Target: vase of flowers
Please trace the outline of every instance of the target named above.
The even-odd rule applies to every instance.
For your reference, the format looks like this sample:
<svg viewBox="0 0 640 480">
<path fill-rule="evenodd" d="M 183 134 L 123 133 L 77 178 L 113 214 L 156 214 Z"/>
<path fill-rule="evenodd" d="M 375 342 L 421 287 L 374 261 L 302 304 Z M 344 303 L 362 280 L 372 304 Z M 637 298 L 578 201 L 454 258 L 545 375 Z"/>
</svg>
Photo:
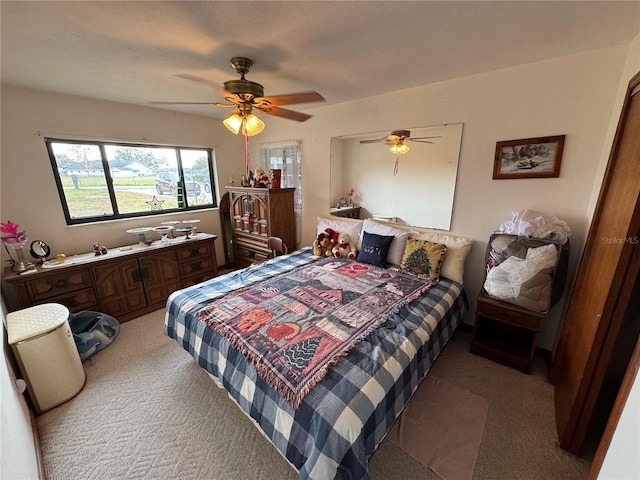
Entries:
<svg viewBox="0 0 640 480">
<path fill-rule="evenodd" d="M 352 187 L 347 194 L 349 198 L 348 203 L 348 207 L 352 207 L 354 206 L 352 201 L 355 193 L 355 189 Z"/>
<path fill-rule="evenodd" d="M 0 224 L 0 232 L 6 235 L 0 237 L 10 258 L 11 268 L 12 271 L 21 272 L 35 268 L 33 264 L 27 260 L 24 254 L 23 249 L 27 242 L 26 231 L 19 231 L 19 225 L 9 221 Z M 13 251 L 13 256 L 10 252 Z"/>
</svg>

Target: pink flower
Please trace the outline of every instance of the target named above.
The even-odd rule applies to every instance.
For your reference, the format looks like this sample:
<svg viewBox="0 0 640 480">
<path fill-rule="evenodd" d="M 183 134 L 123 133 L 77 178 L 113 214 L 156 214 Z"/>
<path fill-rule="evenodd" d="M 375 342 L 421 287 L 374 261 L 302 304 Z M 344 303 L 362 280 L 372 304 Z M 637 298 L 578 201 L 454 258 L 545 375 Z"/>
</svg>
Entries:
<svg viewBox="0 0 640 480">
<path fill-rule="evenodd" d="M 18 229 L 19 225 L 14 223 L 9 220 L 5 223 L 1 223 L 0 226 L 0 231 L 7 234 L 11 235 L 15 235 L 18 233 Z"/>
<path fill-rule="evenodd" d="M 7 243 L 17 243 L 25 241 L 27 238 L 25 231 L 18 232 L 19 225 L 14 223 L 9 220 L 5 223 L 0 223 L 0 232 L 7 234 L 8 235 L 0 237 L 1 240 Z"/>
<path fill-rule="evenodd" d="M 355 189 L 353 188 L 351 188 L 348 193 L 347 195 L 350 197 L 352 197 L 354 195 L 355 191 Z"/>
</svg>

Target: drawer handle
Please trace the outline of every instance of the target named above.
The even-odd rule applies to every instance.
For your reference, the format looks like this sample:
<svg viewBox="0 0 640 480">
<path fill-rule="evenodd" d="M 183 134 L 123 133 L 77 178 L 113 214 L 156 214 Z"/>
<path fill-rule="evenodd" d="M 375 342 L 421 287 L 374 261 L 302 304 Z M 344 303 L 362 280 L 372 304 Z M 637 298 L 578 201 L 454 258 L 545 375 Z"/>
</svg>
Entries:
<svg viewBox="0 0 640 480">
<path fill-rule="evenodd" d="M 58 288 L 63 288 L 67 286 L 68 285 L 68 281 L 64 279 L 58 279 L 55 283 L 55 287 Z"/>
<path fill-rule="evenodd" d="M 138 283 L 142 281 L 140 269 L 137 269 L 131 272 L 131 276 L 133 281 L 133 283 Z"/>
</svg>

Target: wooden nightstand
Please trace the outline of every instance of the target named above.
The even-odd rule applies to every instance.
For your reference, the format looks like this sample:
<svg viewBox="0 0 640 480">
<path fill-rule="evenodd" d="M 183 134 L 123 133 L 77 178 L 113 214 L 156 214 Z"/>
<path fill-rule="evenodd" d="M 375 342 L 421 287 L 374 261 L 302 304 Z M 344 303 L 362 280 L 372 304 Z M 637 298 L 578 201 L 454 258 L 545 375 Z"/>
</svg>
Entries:
<svg viewBox="0 0 640 480">
<path fill-rule="evenodd" d="M 482 356 L 526 373 L 530 373 L 532 368 L 536 338 L 544 315 L 504 302 L 488 297 L 483 290 L 477 297 L 477 308 L 470 352 Z"/>
</svg>

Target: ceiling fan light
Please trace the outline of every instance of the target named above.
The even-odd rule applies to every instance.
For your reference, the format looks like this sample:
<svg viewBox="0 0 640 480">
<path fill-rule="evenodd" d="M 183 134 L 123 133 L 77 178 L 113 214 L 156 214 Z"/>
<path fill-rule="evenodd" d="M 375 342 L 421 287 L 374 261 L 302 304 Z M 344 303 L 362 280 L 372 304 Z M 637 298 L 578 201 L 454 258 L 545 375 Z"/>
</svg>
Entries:
<svg viewBox="0 0 640 480">
<path fill-rule="evenodd" d="M 392 154 L 399 155 L 405 154 L 411 149 L 406 145 L 402 143 L 400 144 L 395 144 L 390 147 L 390 151 Z"/>
<path fill-rule="evenodd" d="M 239 114 L 235 113 L 224 119 L 223 123 L 232 133 L 237 134 L 239 133 L 243 123 L 242 117 Z"/>
<path fill-rule="evenodd" d="M 256 135 L 260 133 L 264 130 L 265 126 L 264 122 L 255 115 L 251 113 L 245 117 L 244 122 L 242 126 L 242 132 L 244 135 L 251 136 Z"/>
</svg>

